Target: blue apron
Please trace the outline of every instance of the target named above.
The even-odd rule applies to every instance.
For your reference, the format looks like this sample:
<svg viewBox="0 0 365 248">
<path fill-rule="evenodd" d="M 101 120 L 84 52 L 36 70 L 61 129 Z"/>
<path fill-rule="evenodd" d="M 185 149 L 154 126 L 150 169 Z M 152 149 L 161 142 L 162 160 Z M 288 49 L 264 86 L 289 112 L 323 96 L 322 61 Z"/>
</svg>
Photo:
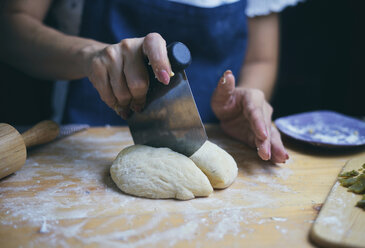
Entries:
<svg viewBox="0 0 365 248">
<path fill-rule="evenodd" d="M 199 112 L 204 122 L 216 122 L 217 120 L 210 107 L 210 99 L 219 79 L 225 70 L 231 69 L 235 76 L 239 75 L 247 44 L 247 21 L 245 13 L 246 1 L 239 1 L 232 4 L 228 4 L 213 8 L 204 8 L 181 4 L 164 0 L 87 0 L 84 5 L 80 36 L 112 44 L 117 43 L 126 38 L 142 37 L 151 32 L 159 32 L 168 44 L 174 41 L 181 41 L 188 46 L 192 54 L 193 62 L 186 71 Z M 123 125 L 127 124 L 101 100 L 98 93 L 87 78 L 70 82 L 68 97 L 66 104 L 63 123 L 87 123 L 91 125 Z"/>
</svg>

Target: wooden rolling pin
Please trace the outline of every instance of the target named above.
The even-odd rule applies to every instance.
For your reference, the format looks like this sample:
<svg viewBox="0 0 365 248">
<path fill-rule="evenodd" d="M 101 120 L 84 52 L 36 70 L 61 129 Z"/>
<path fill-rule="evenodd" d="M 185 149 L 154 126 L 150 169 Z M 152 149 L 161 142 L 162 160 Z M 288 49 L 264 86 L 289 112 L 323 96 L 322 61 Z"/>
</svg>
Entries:
<svg viewBox="0 0 365 248">
<path fill-rule="evenodd" d="M 47 120 L 39 123 L 21 135 L 15 128 L 8 124 L 0 123 L 0 179 L 13 173 L 21 168 L 25 164 L 27 153 L 26 149 L 33 146 L 43 144 L 49 142 L 53 140 L 58 136 L 59 132 L 59 128 L 58 124 L 53 121 Z"/>
</svg>

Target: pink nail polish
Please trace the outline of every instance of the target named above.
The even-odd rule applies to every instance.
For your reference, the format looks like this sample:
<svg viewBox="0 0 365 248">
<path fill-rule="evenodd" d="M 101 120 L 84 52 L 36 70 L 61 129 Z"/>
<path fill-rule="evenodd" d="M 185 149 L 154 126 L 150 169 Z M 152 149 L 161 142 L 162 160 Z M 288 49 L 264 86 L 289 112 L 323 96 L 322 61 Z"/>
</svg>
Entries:
<svg viewBox="0 0 365 248">
<path fill-rule="evenodd" d="M 123 119 L 127 119 L 128 116 L 127 115 L 125 111 L 120 111 L 119 114 Z"/>
<path fill-rule="evenodd" d="M 221 84 L 225 84 L 226 82 L 226 78 L 224 76 Z"/>
<path fill-rule="evenodd" d="M 166 70 L 158 70 L 157 72 L 157 76 L 160 82 L 161 82 L 166 85 L 169 83 L 170 79 L 170 77 Z"/>
<path fill-rule="evenodd" d="M 129 117 L 130 111 L 129 109 L 120 108 L 119 110 L 119 114 L 123 119 L 127 119 Z"/>
<path fill-rule="evenodd" d="M 134 107 L 134 111 L 137 112 L 141 112 L 142 110 L 142 106 L 138 105 L 135 105 Z"/>
</svg>

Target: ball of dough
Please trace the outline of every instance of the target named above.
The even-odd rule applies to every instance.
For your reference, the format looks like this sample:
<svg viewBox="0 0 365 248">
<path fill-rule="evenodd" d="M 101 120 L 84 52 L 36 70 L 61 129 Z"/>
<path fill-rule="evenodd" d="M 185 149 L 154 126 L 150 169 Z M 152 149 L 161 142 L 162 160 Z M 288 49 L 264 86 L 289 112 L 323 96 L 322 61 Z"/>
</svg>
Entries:
<svg viewBox="0 0 365 248">
<path fill-rule="evenodd" d="M 209 141 L 206 141 L 199 150 L 194 153 L 190 158 L 205 174 L 208 178 L 212 186 L 217 189 L 225 188 L 232 184 L 237 175 L 238 170 L 237 165 L 235 161 L 231 155 L 221 148 L 215 144 Z"/>
<path fill-rule="evenodd" d="M 192 199 L 196 196 L 208 196 L 213 190 L 206 175 L 188 158 L 167 148 L 157 148 L 141 145 L 133 145 L 122 150 L 118 155 L 110 169 L 112 179 L 123 192 L 133 195 L 150 198 L 174 198 L 182 200 Z"/>
</svg>

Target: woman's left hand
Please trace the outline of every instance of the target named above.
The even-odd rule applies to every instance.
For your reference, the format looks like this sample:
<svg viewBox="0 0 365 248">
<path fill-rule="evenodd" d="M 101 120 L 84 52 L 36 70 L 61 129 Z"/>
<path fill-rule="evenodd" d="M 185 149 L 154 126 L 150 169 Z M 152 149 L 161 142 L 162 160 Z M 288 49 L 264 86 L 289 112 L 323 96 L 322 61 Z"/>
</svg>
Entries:
<svg viewBox="0 0 365 248">
<path fill-rule="evenodd" d="M 273 110 L 271 106 L 265 99 L 263 92 L 257 89 L 253 89 L 241 87 L 235 87 L 235 78 L 231 71 L 227 70 L 220 80 L 217 87 L 214 92 L 211 101 L 212 108 L 215 114 L 220 121 L 221 127 L 225 133 L 234 138 L 243 142 L 252 147 L 257 147 L 258 155 L 264 160 L 271 160 L 275 163 L 284 163 L 289 157 L 283 145 L 279 132 L 272 124 L 271 118 Z"/>
</svg>

